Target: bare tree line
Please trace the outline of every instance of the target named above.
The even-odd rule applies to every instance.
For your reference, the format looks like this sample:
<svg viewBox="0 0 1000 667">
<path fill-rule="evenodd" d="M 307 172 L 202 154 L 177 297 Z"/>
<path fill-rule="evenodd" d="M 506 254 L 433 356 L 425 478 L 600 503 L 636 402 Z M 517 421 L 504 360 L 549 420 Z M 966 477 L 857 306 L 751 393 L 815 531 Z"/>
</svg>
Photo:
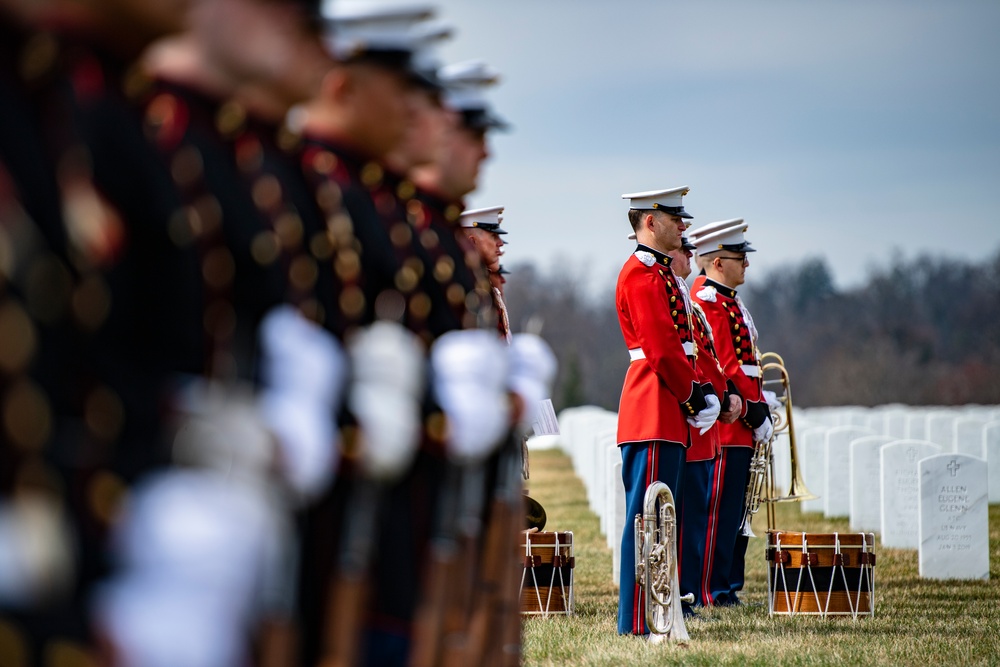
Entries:
<svg viewBox="0 0 1000 667">
<path fill-rule="evenodd" d="M 883 268 L 872 272 L 861 286 L 838 291 L 824 259 L 809 259 L 782 271 L 773 271 L 753 280 L 741 290 L 760 332 L 760 350 L 780 352 L 788 367 L 797 406 L 902 404 L 939 405 L 974 403 L 1000 403 L 1000 251 L 981 263 L 939 257 L 895 258 Z M 519 265 L 514 270 L 505 289 L 514 331 L 541 324 L 541 333 L 555 349 L 561 365 L 553 397 L 556 409 L 590 403 L 617 411 L 621 385 L 629 362 L 617 323 L 612 285 L 597 298 L 584 292 L 585 270 L 548 276 L 532 265 Z"/>
</svg>

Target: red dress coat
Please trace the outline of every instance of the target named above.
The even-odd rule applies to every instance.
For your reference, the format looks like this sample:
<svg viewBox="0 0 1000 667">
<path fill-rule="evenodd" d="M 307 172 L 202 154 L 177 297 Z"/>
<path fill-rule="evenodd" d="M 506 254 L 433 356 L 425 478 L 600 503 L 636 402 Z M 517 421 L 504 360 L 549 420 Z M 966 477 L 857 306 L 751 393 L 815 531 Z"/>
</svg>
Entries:
<svg viewBox="0 0 1000 667">
<path fill-rule="evenodd" d="M 732 381 L 744 402 L 743 417 L 750 402 L 763 402 L 759 354 L 747 323 L 736 297 L 736 290 L 711 280 L 702 275 L 697 277 L 691 290 L 692 299 L 701 306 L 714 333 L 714 341 L 718 359 L 727 380 Z M 739 446 L 753 447 L 753 432 L 741 419 L 731 424 L 717 424 L 722 447 Z"/>
<path fill-rule="evenodd" d="M 721 402 L 727 389 L 726 379 L 717 357 L 712 332 L 703 312 L 697 302 L 692 302 L 692 319 L 694 326 L 694 335 L 697 346 L 696 369 L 702 386 L 710 382 Z M 704 434 L 699 433 L 699 429 L 691 428 L 691 445 L 686 452 L 686 460 L 690 462 L 713 460 L 721 451 L 721 443 L 719 433 L 720 423 L 716 423 Z M 728 406 L 722 406 L 723 410 Z"/>
<path fill-rule="evenodd" d="M 684 343 L 692 350 L 694 343 L 678 280 L 669 267 L 669 258 L 640 249 L 629 258 L 619 274 L 616 290 L 616 302 L 620 327 L 626 344 L 630 351 L 640 350 L 644 358 L 636 358 L 640 353 L 632 352 L 633 359 L 626 374 L 620 402 L 617 438 L 618 445 L 651 440 L 662 440 L 687 446 L 689 442 L 689 427 L 685 419 L 696 412 L 689 401 L 697 395 L 696 401 L 701 401 L 701 391 L 693 361 L 686 353 Z"/>
</svg>

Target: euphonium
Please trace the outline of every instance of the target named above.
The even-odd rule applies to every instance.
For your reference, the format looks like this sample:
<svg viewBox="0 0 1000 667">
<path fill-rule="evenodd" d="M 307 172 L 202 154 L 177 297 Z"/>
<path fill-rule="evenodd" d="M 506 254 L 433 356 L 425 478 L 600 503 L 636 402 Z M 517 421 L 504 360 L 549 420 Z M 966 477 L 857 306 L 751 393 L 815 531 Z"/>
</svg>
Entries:
<svg viewBox="0 0 1000 667">
<path fill-rule="evenodd" d="M 783 409 L 771 410 L 773 432 L 770 441 L 756 443 L 750 465 L 750 474 L 744 501 L 744 510 L 740 533 L 744 536 L 755 537 L 751 527 L 752 516 L 758 512 L 761 502 L 771 503 L 812 499 L 816 497 L 804 484 L 798 459 L 793 420 L 789 376 L 782 358 L 776 353 L 770 352 L 762 355 L 761 377 L 768 371 L 777 371 L 781 377 L 777 379 L 763 381 L 764 385 L 778 383 L 782 384 L 783 392 L 778 397 Z M 772 455 L 773 444 L 780 432 L 787 432 L 789 437 L 791 476 L 788 494 L 779 498 L 774 495 L 772 471 L 773 462 Z M 768 529 L 774 528 L 773 511 L 768 511 Z M 762 497 L 766 488 L 769 497 Z M 772 357 L 775 361 L 762 363 Z"/>
<path fill-rule="evenodd" d="M 689 637 L 684 620 L 680 602 L 694 603 L 693 594 L 681 598 L 679 586 L 677 547 L 678 524 L 673 494 L 663 482 L 654 482 L 647 488 L 644 498 L 643 513 L 635 515 L 635 565 L 636 579 L 642 590 L 647 627 L 650 631 L 649 641 L 656 643 L 667 640 L 687 641 Z"/>
</svg>

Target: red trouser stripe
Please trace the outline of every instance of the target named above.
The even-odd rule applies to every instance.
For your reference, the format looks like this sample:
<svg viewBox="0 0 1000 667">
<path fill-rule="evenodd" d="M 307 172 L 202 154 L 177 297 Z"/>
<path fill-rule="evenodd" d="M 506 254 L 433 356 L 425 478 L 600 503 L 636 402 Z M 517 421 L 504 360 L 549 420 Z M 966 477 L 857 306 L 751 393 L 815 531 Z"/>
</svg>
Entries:
<svg viewBox="0 0 1000 667">
<path fill-rule="evenodd" d="M 642 595 L 642 590 L 637 579 L 635 586 L 633 600 L 633 632 L 636 634 L 645 634 L 646 626 L 644 614 L 644 607 Z M 650 443 L 647 447 L 646 463 L 647 467 L 645 478 L 645 489 L 649 487 L 655 479 L 657 456 L 658 450 L 655 443 Z M 646 492 L 643 490 L 643 499 Z"/>
<path fill-rule="evenodd" d="M 722 480 L 724 475 L 726 449 L 723 449 L 714 466 L 714 472 L 710 494 L 710 502 L 707 525 L 703 574 L 703 582 L 702 598 L 705 605 L 709 606 L 713 604 L 710 585 L 717 534 L 718 517 L 720 506 Z"/>
</svg>

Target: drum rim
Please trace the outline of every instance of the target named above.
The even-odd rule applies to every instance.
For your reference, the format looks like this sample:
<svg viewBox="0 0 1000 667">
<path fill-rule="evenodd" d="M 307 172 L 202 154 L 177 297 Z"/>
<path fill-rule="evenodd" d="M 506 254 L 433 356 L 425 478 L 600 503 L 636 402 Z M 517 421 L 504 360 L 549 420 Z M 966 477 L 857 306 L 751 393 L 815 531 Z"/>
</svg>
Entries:
<svg viewBox="0 0 1000 667">
<path fill-rule="evenodd" d="M 805 545 L 810 548 L 814 547 L 818 549 L 835 548 L 838 541 L 842 548 L 862 548 L 874 551 L 875 545 L 875 533 L 863 531 L 820 533 L 779 530 L 768 530 L 767 535 L 767 547 L 778 547 L 778 536 L 790 536 L 789 540 L 781 539 L 781 548 L 788 547 L 797 548 Z"/>
</svg>

